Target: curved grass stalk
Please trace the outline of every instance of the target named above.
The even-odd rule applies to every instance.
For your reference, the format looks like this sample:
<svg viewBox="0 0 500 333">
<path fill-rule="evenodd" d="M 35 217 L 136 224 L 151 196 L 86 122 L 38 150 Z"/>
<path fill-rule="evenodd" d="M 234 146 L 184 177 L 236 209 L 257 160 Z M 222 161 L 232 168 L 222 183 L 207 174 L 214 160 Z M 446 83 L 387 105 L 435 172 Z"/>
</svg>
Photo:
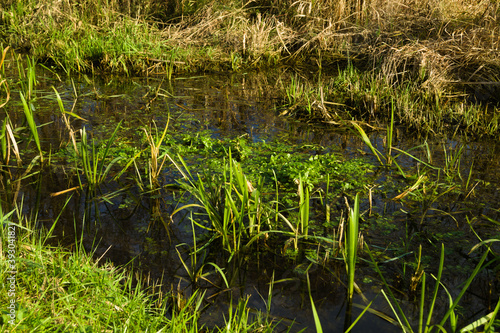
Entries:
<svg viewBox="0 0 500 333">
<path fill-rule="evenodd" d="M 495 320 L 500 309 L 500 300 L 499 300 L 494 310 L 488 314 L 483 317 L 464 327 L 460 330 L 460 333 L 475 332 L 477 332 L 479 328 L 480 327 L 484 325 L 484 332 L 495 332 L 492 330 L 492 326 Z"/>
<path fill-rule="evenodd" d="M 2 72 L 0 75 L 0 88 L 3 84 L 4 90 L 6 95 L 4 103 L 0 103 L 0 108 L 1 108 L 7 104 L 10 99 L 10 90 L 9 88 L 7 79 L 2 79 L 2 77 L 5 73 L 4 72 L 4 61 L 9 48 L 8 46 L 2 51 L 2 56 L 0 60 L 0 71 Z"/>
<path fill-rule="evenodd" d="M 314 321 L 317 333 L 322 333 L 323 331 L 322 327 L 316 308 L 312 297 L 310 285 L 309 275 L 308 273 L 306 274 L 307 280 L 307 284 L 310 301 L 313 314 Z"/>
<path fill-rule="evenodd" d="M 381 165 L 385 165 L 381 158 L 383 155 L 372 145 L 371 141 L 366 133 L 360 125 L 359 125 L 355 122 L 351 122 L 351 123 L 355 128 L 358 132 L 365 145 L 368 146 L 377 159 Z"/>
<path fill-rule="evenodd" d="M 16 158 L 18 166 L 21 166 L 22 162 L 19 149 L 13 132 L 10 119 L 8 115 L 7 115 L 3 122 L 2 127 L 0 131 L 0 140 L 1 148 L 3 163 L 7 166 L 10 160 L 10 151 L 12 150 Z"/>
<path fill-rule="evenodd" d="M 360 216 L 359 211 L 359 201 L 358 194 L 356 194 L 354 206 L 349 212 L 349 220 L 348 227 L 346 231 L 345 252 L 346 250 L 346 268 L 348 276 L 348 298 L 352 300 L 354 289 L 355 266 L 357 258 L 358 239 L 359 225 L 359 220 Z"/>
<path fill-rule="evenodd" d="M 26 119 L 34 140 L 39 152 L 41 162 L 43 163 L 43 154 L 42 152 L 40 140 L 38 134 L 37 127 L 31 107 L 31 102 L 29 106 L 22 92 L 20 92 L 20 97 L 23 105 L 23 109 L 26 117 Z"/>
</svg>

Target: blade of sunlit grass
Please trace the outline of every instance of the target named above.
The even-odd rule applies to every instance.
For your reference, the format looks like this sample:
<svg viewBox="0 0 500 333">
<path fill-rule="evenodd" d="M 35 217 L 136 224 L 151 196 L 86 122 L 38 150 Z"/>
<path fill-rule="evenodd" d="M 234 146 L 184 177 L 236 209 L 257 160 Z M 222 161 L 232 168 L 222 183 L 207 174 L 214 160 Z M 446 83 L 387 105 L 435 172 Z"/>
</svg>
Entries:
<svg viewBox="0 0 500 333">
<path fill-rule="evenodd" d="M 20 95 L 23 106 L 23 108 L 26 118 L 27 122 L 32 134 L 40 155 L 41 162 L 43 162 L 43 157 L 40 140 L 38 134 L 37 127 L 35 122 L 33 113 L 28 105 L 26 100 L 21 91 Z"/>
<path fill-rule="evenodd" d="M 359 218 L 359 199 L 358 194 L 356 194 L 354 206 L 349 213 L 349 221 L 347 230 L 346 235 L 346 241 L 345 245 L 347 254 L 346 257 L 346 262 L 348 277 L 348 298 L 352 299 L 354 291 L 355 263 L 356 265 L 358 242 Z"/>
<path fill-rule="evenodd" d="M 381 165 L 384 165 L 380 157 L 382 155 L 372 144 L 368 136 L 361 126 L 360 126 L 355 122 L 351 122 L 354 127 L 355 127 L 366 146 L 368 146 L 377 159 Z"/>
<path fill-rule="evenodd" d="M 310 285 L 309 274 L 307 274 L 306 277 L 307 277 L 307 281 L 308 291 L 312 309 L 314 321 L 317 333 L 321 333 L 323 332 L 320 320 L 312 297 Z"/>
</svg>

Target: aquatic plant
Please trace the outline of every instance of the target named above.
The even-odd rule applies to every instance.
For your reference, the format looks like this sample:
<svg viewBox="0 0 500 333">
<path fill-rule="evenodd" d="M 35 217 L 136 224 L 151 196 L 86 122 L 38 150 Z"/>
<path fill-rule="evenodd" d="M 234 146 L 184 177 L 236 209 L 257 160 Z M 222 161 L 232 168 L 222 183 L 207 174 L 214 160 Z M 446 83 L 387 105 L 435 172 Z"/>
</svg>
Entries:
<svg viewBox="0 0 500 333">
<path fill-rule="evenodd" d="M 81 139 L 80 144 L 80 148 L 78 151 L 79 161 L 83 170 L 89 189 L 93 190 L 99 187 L 101 183 L 105 180 L 111 169 L 122 157 L 120 156 L 116 157 L 106 165 L 108 154 L 110 149 L 114 142 L 116 135 L 121 124 L 121 121 L 116 127 L 114 131 L 106 143 L 104 144 L 103 149 L 96 148 L 95 142 L 93 139 L 91 145 L 89 142 L 87 132 L 84 126 L 80 131 Z M 83 183 L 79 177 L 80 186 L 83 190 Z"/>
<path fill-rule="evenodd" d="M 360 216 L 359 209 L 359 202 L 358 193 L 356 195 L 353 208 L 349 210 L 349 216 L 348 225 L 346 229 L 345 238 L 345 258 L 346 268 L 348 276 L 348 281 L 347 285 L 348 289 L 348 298 L 352 300 L 354 292 L 354 287 L 355 283 L 354 279 L 355 275 L 355 267 L 357 259 L 358 242 L 359 234 L 359 220 Z"/>
<path fill-rule="evenodd" d="M 27 65 L 25 70 L 21 60 L 21 55 L 16 56 L 16 61 L 18 69 L 19 79 L 19 83 L 21 86 L 21 91 L 28 101 L 30 101 L 35 98 L 35 86 L 37 85 L 36 72 L 36 64 L 35 59 L 29 56 L 26 56 Z"/>
<path fill-rule="evenodd" d="M 441 246 L 441 254 L 438 269 L 438 273 L 436 277 L 432 276 L 436 281 L 434 286 L 434 290 L 426 310 L 426 306 L 425 292 L 426 288 L 426 278 L 427 274 L 423 272 L 421 280 L 421 289 L 419 309 L 418 330 L 415 331 L 410 323 L 409 316 L 403 310 L 398 299 L 393 293 L 383 274 L 373 256 L 367 245 L 367 251 L 370 257 L 374 269 L 378 274 L 385 288 L 381 292 L 390 306 L 400 327 L 404 332 L 417 332 L 421 333 L 444 331 L 445 324 L 449 323 L 452 332 L 457 331 L 457 324 L 455 311 L 461 299 L 468 289 L 474 279 L 479 273 L 483 269 L 483 265 L 488 255 L 488 250 L 483 254 L 475 268 L 464 283 L 460 292 L 454 300 L 442 283 L 441 279 L 444 266 L 444 243 Z M 438 294 L 440 285 L 445 291 L 449 300 L 449 307 L 443 317 L 439 319 L 439 323 L 433 322 L 433 315 L 436 302 L 438 298 Z M 424 316 L 428 318 L 424 321 Z"/>
<path fill-rule="evenodd" d="M 167 157 L 165 153 L 162 159 L 160 148 L 164 140 L 167 133 L 168 128 L 169 118 L 162 133 L 159 133 L 155 123 L 153 121 L 154 133 L 152 127 L 148 130 L 144 128 L 144 130 L 149 147 L 150 154 L 149 155 L 150 159 L 148 161 L 148 171 L 147 173 L 151 190 L 152 189 L 156 189 L 160 186 L 158 178 L 163 171 L 163 167 Z"/>
<path fill-rule="evenodd" d="M 40 137 L 39 139 L 38 131 L 33 112 L 33 106 L 30 101 L 28 105 L 28 103 L 24 97 L 23 93 L 21 92 L 20 91 L 20 96 L 22 103 L 25 116 L 30 130 L 34 140 L 39 152 L 40 160 L 42 163 L 43 161 L 43 154 L 41 146 Z"/>
<path fill-rule="evenodd" d="M 300 219 L 299 218 L 301 232 L 304 236 L 308 234 L 309 223 L 310 205 L 310 192 L 308 184 L 305 184 L 301 177 L 299 177 L 298 182 L 299 209 L 299 213 Z M 297 226 L 297 230 L 299 229 Z"/>
<path fill-rule="evenodd" d="M 226 287 L 229 288 L 229 284 L 223 271 L 218 265 L 212 262 L 205 262 L 206 257 L 204 254 L 202 259 L 200 261 L 198 255 L 200 250 L 198 249 L 197 240 L 192 214 L 190 215 L 191 227 L 193 238 L 193 246 L 189 253 L 190 261 L 190 265 L 188 266 L 182 256 L 178 249 L 178 248 L 182 246 L 186 246 L 189 244 L 183 243 L 176 245 L 176 250 L 180 260 L 182 264 L 189 276 L 191 284 L 196 284 L 199 279 L 209 280 L 206 277 L 212 273 L 203 273 L 203 269 L 208 266 L 212 266 L 221 276 L 224 282 Z"/>
<path fill-rule="evenodd" d="M 198 200 L 199 204 L 188 204 L 175 210 L 172 215 L 184 209 L 192 207 L 204 208 L 212 225 L 208 226 L 195 222 L 200 227 L 212 231 L 222 239 L 222 245 L 229 253 L 235 253 L 239 251 L 243 237 L 247 237 L 256 230 L 259 230 L 261 221 L 259 208 L 260 202 L 258 194 L 251 195 L 255 190 L 244 174 L 239 163 L 232 159 L 230 151 L 228 159 L 224 162 L 221 179 L 214 175 L 196 179 L 192 176 L 184 160 L 178 155 L 182 168 L 168 155 L 171 161 L 183 176 L 182 186 Z"/>
</svg>

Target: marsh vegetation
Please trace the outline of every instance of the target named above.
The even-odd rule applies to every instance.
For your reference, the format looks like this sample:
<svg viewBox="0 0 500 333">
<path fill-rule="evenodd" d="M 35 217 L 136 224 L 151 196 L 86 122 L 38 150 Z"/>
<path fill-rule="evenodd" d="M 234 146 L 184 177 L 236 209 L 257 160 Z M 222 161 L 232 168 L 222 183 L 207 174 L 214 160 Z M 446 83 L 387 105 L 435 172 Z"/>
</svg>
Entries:
<svg viewBox="0 0 500 333">
<path fill-rule="evenodd" d="M 254 1 L 248 2 L 64 1 L 2 1 L 0 37 L 4 44 L 0 67 L 0 184 L 2 241 L 6 240 L 11 226 L 17 229 L 16 330 L 207 331 L 244 332 L 318 330 L 420 332 L 493 331 L 498 325 L 498 224 L 500 220 L 498 158 L 498 1 L 433 1 Z M 0 250 L 2 282 L 10 275 L 6 252 Z M 1 325 L 4 330 L 12 329 L 7 312 L 2 309 Z M 10 302 L 6 292 L 1 293 L 1 304 Z"/>
<path fill-rule="evenodd" d="M 476 135 L 494 135 L 498 134 L 499 58 L 498 2 L 493 0 L 469 1 L 464 0 L 416 1 L 407 0 L 297 1 L 156 1 L 49 1 L 44 3 L 25 1 L 3 1 L 0 5 L 1 40 L 19 51 L 30 53 L 35 60 L 64 69 L 67 73 L 114 73 L 150 75 L 161 74 L 169 78 L 189 72 L 243 71 L 276 68 L 296 73 L 284 82 L 281 95 L 289 97 L 289 106 L 283 113 L 335 124 L 346 119 L 370 121 L 390 119 L 391 106 L 395 108 L 396 120 L 409 126 L 414 130 L 433 133 L 464 131 Z M 310 71 L 317 72 L 316 80 L 310 81 Z"/>
</svg>

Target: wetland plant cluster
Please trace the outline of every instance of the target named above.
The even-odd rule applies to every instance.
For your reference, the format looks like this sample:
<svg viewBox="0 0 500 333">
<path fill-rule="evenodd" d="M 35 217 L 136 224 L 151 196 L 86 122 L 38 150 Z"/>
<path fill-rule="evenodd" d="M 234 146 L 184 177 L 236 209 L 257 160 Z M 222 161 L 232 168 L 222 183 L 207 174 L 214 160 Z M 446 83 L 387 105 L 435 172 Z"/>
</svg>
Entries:
<svg viewBox="0 0 500 333">
<path fill-rule="evenodd" d="M 255 313 L 244 296 L 229 306 L 222 325 L 208 327 L 199 322 L 201 313 L 210 306 L 206 282 L 228 294 L 237 285 L 228 264 L 239 262 L 254 253 L 270 253 L 302 271 L 316 330 L 322 332 L 321 304 L 313 296 L 310 281 L 317 266 L 328 276 L 338 276 L 338 262 L 347 273 L 337 280 L 345 284 L 347 305 L 345 331 L 353 330 L 364 316 L 374 315 L 407 332 L 494 330 L 498 308 L 495 280 L 489 278 L 491 305 L 463 319 L 465 305 L 460 302 L 475 280 L 497 273 L 496 238 L 484 239 L 493 235 L 499 214 L 498 208 L 484 203 L 479 209 L 471 201 L 478 191 L 496 187 L 474 176 L 473 165 L 462 167 L 463 147 L 443 147 L 443 163 L 435 163 L 428 143 L 404 150 L 394 145 L 395 125 L 401 123 L 418 132 L 498 136 L 498 88 L 499 2 L 494 0 L 370 1 L 169 1 L 1 1 L 0 5 L 0 39 L 4 44 L 0 66 L 0 105 L 2 120 L 0 131 L 3 241 L 9 226 L 16 226 L 18 232 L 17 328 L 26 330 L 201 331 L 271 331 L 282 323 L 272 315 L 272 287 L 288 281 L 270 279 L 265 310 Z M 37 88 L 36 62 L 42 64 L 62 81 L 54 68 L 73 74 L 121 73 L 125 74 L 162 75 L 168 82 L 185 72 L 230 70 L 235 71 L 276 67 L 290 73 L 278 82 L 279 111 L 283 115 L 344 128 L 356 134 L 376 160 L 373 164 L 362 158 L 347 160 L 323 146 L 309 145 L 293 148 L 279 142 L 252 142 L 244 136 L 218 140 L 211 132 L 179 133 L 166 121 L 153 121 L 138 129 L 122 121 L 99 136 L 93 125 L 75 110 L 78 88 L 72 79 L 71 89 Z M 151 201 L 151 228 L 167 230 L 186 224 L 192 239 L 175 247 L 188 287 L 168 290 L 142 277 L 91 258 L 82 248 L 83 227 L 72 252 L 47 244 L 54 237 L 59 214 L 46 231 L 37 220 L 37 207 L 29 215 L 21 205 L 23 188 L 44 177 L 45 171 L 58 167 L 64 170 L 67 187 L 52 196 L 66 196 L 60 215 L 78 193 L 84 197 L 85 215 L 74 225 L 97 223 L 103 205 L 115 205 L 123 193 L 135 193 L 134 201 Z M 441 231 L 435 219 L 477 235 L 477 245 L 466 255 L 476 259 L 458 291 L 446 288 L 445 241 L 458 249 L 456 236 Z M 371 283 L 357 274 L 360 270 L 377 274 L 377 293 L 393 311 L 378 310 L 363 292 Z M 373 141 L 367 129 L 389 123 L 383 145 Z M 393 250 L 389 244 L 375 241 L 376 235 L 397 232 L 402 236 Z M 47 123 L 40 123 L 37 113 L 46 102 L 57 111 Z M 170 97 L 159 85 L 146 107 Z M 166 215 L 161 200 L 171 195 L 173 208 Z M 44 134 L 52 126 L 61 135 L 57 142 Z M 11 52 L 9 69 L 5 65 L 10 48 L 29 54 L 26 58 Z M 2 282 L 7 278 L 7 266 L 1 250 Z M 364 309 L 356 318 L 351 318 L 353 305 Z M 2 312 L 2 328 L 9 329 L 6 313 Z M 476 232 L 475 227 L 487 223 L 486 232 Z M 313 70 L 316 84 L 309 81 L 308 72 Z M 438 253 L 433 262 L 427 247 Z M 2 304 L 8 303 L 7 293 L 1 293 Z M 409 311 L 408 303 L 417 305 L 417 311 Z M 18 77 L 13 79 L 11 68 L 17 70 Z"/>
<path fill-rule="evenodd" d="M 1 131 L 2 240 L 6 239 L 9 227 L 17 228 L 18 263 L 15 328 L 23 330 L 137 330 L 193 332 L 208 330 L 232 332 L 253 331 L 272 331 L 280 325 L 293 327 L 272 315 L 273 287 L 288 280 L 270 278 L 265 310 L 256 312 L 250 306 L 248 296 L 231 302 L 222 324 L 209 327 L 200 322 L 200 314 L 210 307 L 207 284 L 214 285 L 222 293 L 231 293 L 238 283 L 228 266 L 247 260 L 257 260 L 262 253 L 270 254 L 301 270 L 308 287 L 309 306 L 316 330 L 321 333 L 325 324 L 320 305 L 311 292 L 310 277 L 315 266 L 345 286 L 347 310 L 344 331 L 352 331 L 364 316 L 374 315 L 394 325 L 395 329 L 410 332 L 456 331 L 493 330 L 499 306 L 493 280 L 489 279 L 491 304 L 472 316 L 464 318 L 468 306 L 460 303 L 476 278 L 483 281 L 496 272 L 498 255 L 493 248 L 497 238 L 487 239 L 473 227 L 486 222 L 494 229 L 499 210 L 484 204 L 479 211 L 469 199 L 481 190 L 496 186 L 474 178 L 472 164 L 465 175 L 461 162 L 463 148 L 444 148 L 445 160 L 439 165 L 432 160 L 433 153 L 427 143 L 405 150 L 393 146 L 394 106 L 384 145 L 377 145 L 358 122 L 347 123 L 373 155 L 375 163 L 359 158 L 347 159 L 325 147 L 307 144 L 293 148 L 282 142 L 252 142 L 245 136 L 222 139 L 214 137 L 210 131 L 193 134 L 178 133 L 168 117 L 161 125 L 155 121 L 139 129 L 121 122 L 100 138 L 89 122 L 79 115 L 70 97 L 78 98 L 76 84 L 62 94 L 55 88 L 37 90 L 37 76 L 32 58 L 14 57 L 9 66 L 17 66 L 19 76 L 15 81 L 5 73 L 6 48 L 2 55 L 0 84 L 3 116 Z M 115 268 L 101 258 L 96 260 L 83 248 L 84 224 L 98 223 L 102 205 L 115 205 L 117 197 L 124 193 L 138 193 L 134 200 L 160 203 L 165 196 L 172 196 L 172 207 L 166 217 L 161 204 L 151 204 L 151 223 L 147 228 L 169 230 L 188 225 L 193 240 L 174 246 L 185 274 L 181 279 L 188 286 L 168 290 L 135 271 Z M 449 289 L 443 276 L 446 247 L 441 243 L 453 241 L 433 222 L 437 219 L 456 222 L 457 232 L 466 227 L 478 237 L 470 252 L 475 260 L 458 292 Z M 51 195 L 66 197 L 64 204 L 47 229 L 37 218 L 37 206 L 27 214 L 21 196 L 24 186 L 39 185 L 46 171 L 63 165 L 67 189 Z M 54 239 L 61 214 L 74 200 L 75 192 L 81 193 L 85 202 L 83 220 L 75 220 L 75 238 L 72 251 L 48 243 Z M 402 236 L 394 251 L 385 243 L 372 244 L 370 234 L 399 231 Z M 371 283 L 392 311 L 379 310 L 363 293 Z M 49 123 L 39 123 L 36 113 L 46 100 L 55 111 Z M 56 145 L 41 135 L 47 127 L 54 127 L 61 135 Z M 4 252 L 0 250 L 3 282 L 9 272 Z M 387 214 L 397 221 L 402 212 L 407 225 L 387 223 Z M 2 309 L 2 329 L 10 329 L 7 313 Z M 437 266 L 429 253 L 437 250 L 440 254 Z M 6 291 L 1 293 L 2 305 L 9 302 Z M 377 283 L 368 281 L 371 273 L 378 274 Z M 168 98 L 157 88 L 155 99 Z M 400 211 L 385 209 L 394 203 L 401 207 Z M 354 318 L 353 306 L 364 309 Z M 408 310 L 408 303 L 417 305 L 417 310 Z M 339 262 L 347 274 L 338 273 Z M 363 279 L 357 274 L 360 270 L 368 276 Z M 425 229 L 437 228 L 433 236 Z M 397 273 L 393 274 L 391 263 L 395 263 Z M 465 219 L 456 218 L 457 213 L 466 215 Z"/>
</svg>

